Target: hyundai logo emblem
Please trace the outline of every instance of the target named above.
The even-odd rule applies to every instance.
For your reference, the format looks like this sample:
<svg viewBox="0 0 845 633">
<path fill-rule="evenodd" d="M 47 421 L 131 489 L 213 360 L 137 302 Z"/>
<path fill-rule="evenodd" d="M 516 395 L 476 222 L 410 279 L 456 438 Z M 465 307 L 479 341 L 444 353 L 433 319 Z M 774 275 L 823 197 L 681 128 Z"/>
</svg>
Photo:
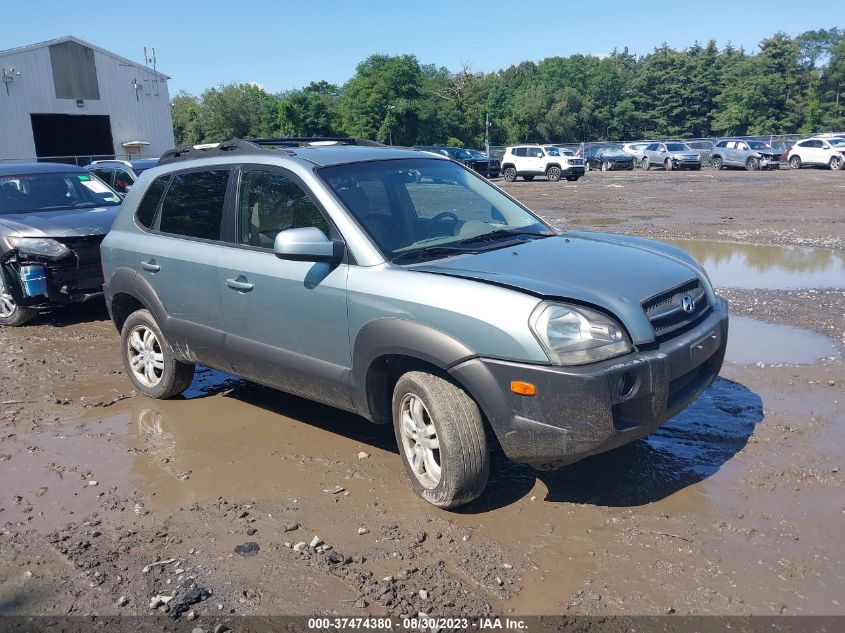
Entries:
<svg viewBox="0 0 845 633">
<path fill-rule="evenodd" d="M 692 313 L 695 309 L 695 301 L 692 297 L 688 295 L 684 295 L 682 299 L 682 309 L 687 313 Z"/>
</svg>

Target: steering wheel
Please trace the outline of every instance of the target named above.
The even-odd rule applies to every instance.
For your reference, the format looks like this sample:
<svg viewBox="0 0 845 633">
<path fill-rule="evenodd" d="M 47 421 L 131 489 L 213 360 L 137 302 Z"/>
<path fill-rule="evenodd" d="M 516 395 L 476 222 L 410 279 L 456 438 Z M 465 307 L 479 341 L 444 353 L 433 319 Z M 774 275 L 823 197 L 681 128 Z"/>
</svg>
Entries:
<svg viewBox="0 0 845 633">
<path fill-rule="evenodd" d="M 452 221 L 453 223 L 457 224 L 461 221 L 456 214 L 452 211 L 445 211 L 437 214 L 429 220 L 426 225 L 426 231 L 430 233 L 433 227 L 438 223 L 448 219 Z"/>
</svg>

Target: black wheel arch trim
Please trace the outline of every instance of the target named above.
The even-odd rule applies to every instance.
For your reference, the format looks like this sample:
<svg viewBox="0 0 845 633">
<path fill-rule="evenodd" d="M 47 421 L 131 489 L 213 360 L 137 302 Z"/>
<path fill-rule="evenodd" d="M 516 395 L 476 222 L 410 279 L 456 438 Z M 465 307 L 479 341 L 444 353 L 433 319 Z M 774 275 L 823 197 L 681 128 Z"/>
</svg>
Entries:
<svg viewBox="0 0 845 633">
<path fill-rule="evenodd" d="M 353 404 L 357 412 L 368 419 L 375 421 L 367 391 L 369 373 L 375 361 L 386 356 L 405 356 L 434 366 L 446 372 L 452 367 L 477 356 L 467 345 L 445 332 L 421 323 L 397 317 L 383 317 L 366 323 L 358 333 L 353 344 L 352 369 L 350 383 Z"/>
</svg>

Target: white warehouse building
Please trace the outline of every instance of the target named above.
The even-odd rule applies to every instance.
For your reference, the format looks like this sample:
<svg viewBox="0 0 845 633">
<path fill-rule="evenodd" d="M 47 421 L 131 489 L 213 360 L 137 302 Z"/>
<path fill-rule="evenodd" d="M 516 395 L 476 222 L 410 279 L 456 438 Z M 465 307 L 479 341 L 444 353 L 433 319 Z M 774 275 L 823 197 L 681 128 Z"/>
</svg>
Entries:
<svg viewBox="0 0 845 633">
<path fill-rule="evenodd" d="M 66 36 L 54 40 L 1 51 L 2 85 L 0 89 L 0 161 L 32 161 L 36 159 L 62 158 L 63 162 L 85 163 L 96 158 L 157 157 L 175 145 L 166 75 L 71 36 Z"/>
</svg>

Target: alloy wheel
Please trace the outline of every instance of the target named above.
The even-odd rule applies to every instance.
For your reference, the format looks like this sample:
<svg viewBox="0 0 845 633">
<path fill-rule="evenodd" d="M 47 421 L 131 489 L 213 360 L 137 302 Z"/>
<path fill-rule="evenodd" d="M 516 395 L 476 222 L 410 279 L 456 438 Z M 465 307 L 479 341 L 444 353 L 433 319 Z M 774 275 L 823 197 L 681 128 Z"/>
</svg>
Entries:
<svg viewBox="0 0 845 633">
<path fill-rule="evenodd" d="M 405 455 L 416 478 L 423 487 L 430 490 L 436 488 L 440 482 L 442 472 L 440 454 L 440 446 L 437 432 L 428 410 L 423 402 L 416 394 L 408 393 L 403 396 L 400 407 L 402 444 Z"/>
<path fill-rule="evenodd" d="M 2 272 L 0 272 L 0 318 L 9 318 L 14 314 L 17 307 L 13 297 L 8 292 L 6 288 Z"/>
<path fill-rule="evenodd" d="M 164 371 L 164 357 L 159 340 L 153 330 L 143 325 L 137 325 L 130 333 L 127 340 L 127 353 L 131 370 L 139 382 L 149 387 L 155 387 L 162 379 Z"/>
</svg>

